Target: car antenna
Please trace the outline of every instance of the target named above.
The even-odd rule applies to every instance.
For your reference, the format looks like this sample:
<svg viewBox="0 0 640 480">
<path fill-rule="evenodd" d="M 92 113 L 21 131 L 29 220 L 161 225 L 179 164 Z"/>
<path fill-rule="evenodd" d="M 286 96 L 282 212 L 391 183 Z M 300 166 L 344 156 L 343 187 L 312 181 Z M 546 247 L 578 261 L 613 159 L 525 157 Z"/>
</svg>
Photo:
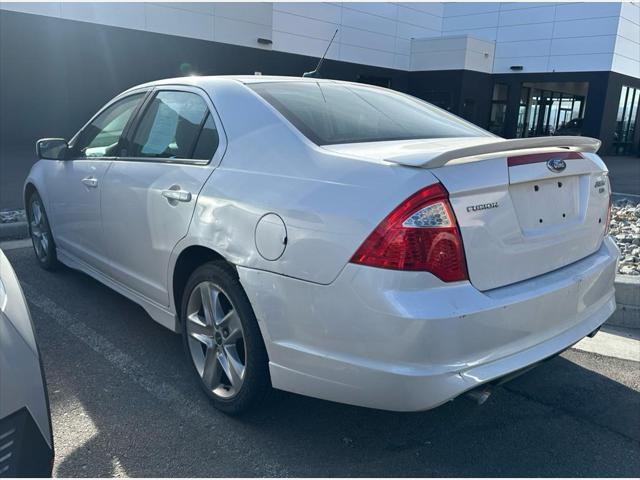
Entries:
<svg viewBox="0 0 640 480">
<path fill-rule="evenodd" d="M 324 53 L 320 59 L 316 67 L 313 71 L 306 72 L 301 76 L 305 77 L 314 78 L 320 78 L 319 72 L 321 68 L 326 55 L 335 37 L 338 32 L 338 29 L 336 29 Z"/>
</svg>

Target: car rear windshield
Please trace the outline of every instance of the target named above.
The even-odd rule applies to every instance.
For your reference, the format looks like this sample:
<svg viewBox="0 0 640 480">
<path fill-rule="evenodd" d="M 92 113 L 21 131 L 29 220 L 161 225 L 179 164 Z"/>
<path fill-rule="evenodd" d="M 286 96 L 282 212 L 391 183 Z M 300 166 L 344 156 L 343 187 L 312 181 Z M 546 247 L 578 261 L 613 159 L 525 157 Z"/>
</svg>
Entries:
<svg viewBox="0 0 640 480">
<path fill-rule="evenodd" d="M 413 97 L 386 89 L 342 83 L 301 81 L 297 82 L 267 82 L 247 85 L 274 107 L 301 132 L 318 145 L 415 139 L 490 136 L 488 132 L 441 109 Z"/>
</svg>

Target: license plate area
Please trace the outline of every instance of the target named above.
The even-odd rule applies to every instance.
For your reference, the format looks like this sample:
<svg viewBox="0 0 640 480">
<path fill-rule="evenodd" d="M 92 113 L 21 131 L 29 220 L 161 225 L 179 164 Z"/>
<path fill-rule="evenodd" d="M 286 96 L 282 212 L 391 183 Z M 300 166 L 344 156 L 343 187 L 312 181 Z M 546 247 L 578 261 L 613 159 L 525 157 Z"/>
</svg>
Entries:
<svg viewBox="0 0 640 480">
<path fill-rule="evenodd" d="M 579 221 L 580 211 L 579 205 L 580 201 L 579 194 L 580 176 L 567 176 L 543 179 L 509 185 L 509 190 L 511 198 L 523 234 L 537 234 Z"/>
</svg>

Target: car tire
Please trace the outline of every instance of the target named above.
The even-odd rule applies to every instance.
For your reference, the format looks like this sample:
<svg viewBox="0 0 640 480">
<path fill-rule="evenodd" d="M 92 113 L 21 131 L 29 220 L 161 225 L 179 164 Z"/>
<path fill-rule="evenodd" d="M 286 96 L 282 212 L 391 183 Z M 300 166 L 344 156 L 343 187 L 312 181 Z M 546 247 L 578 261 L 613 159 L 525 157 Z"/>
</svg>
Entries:
<svg viewBox="0 0 640 480">
<path fill-rule="evenodd" d="M 33 192 L 30 196 L 28 201 L 27 208 L 28 227 L 35 254 L 39 264 L 44 269 L 50 271 L 56 270 L 60 265 L 57 259 L 56 249 L 47 215 L 41 198 L 37 192 Z"/>
<path fill-rule="evenodd" d="M 181 323 L 185 353 L 200 385 L 217 409 L 232 415 L 240 414 L 260 404 L 271 387 L 268 366 L 268 357 L 261 333 L 251 305 L 232 267 L 222 262 L 209 262 L 196 269 L 189 278 L 183 292 L 181 310 Z M 209 315 L 204 307 L 209 302 Z"/>
</svg>

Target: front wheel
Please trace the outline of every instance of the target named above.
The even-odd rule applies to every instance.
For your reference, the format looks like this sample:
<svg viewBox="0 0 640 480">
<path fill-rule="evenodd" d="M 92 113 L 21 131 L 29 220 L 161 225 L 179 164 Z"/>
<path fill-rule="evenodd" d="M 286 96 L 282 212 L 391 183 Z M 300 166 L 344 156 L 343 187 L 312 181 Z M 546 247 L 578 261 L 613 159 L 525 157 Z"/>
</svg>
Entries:
<svg viewBox="0 0 640 480">
<path fill-rule="evenodd" d="M 270 388 L 267 354 L 253 310 L 247 297 L 233 271 L 227 266 L 218 262 L 210 262 L 195 270 L 186 285 L 181 310 L 182 329 L 185 351 L 202 387 L 217 408 L 226 413 L 236 414 L 246 411 L 260 402 Z"/>
<path fill-rule="evenodd" d="M 55 247 L 47 215 L 41 198 L 37 192 L 33 192 L 29 198 L 27 209 L 30 236 L 39 265 L 46 270 L 55 270 L 59 265 Z"/>
</svg>

